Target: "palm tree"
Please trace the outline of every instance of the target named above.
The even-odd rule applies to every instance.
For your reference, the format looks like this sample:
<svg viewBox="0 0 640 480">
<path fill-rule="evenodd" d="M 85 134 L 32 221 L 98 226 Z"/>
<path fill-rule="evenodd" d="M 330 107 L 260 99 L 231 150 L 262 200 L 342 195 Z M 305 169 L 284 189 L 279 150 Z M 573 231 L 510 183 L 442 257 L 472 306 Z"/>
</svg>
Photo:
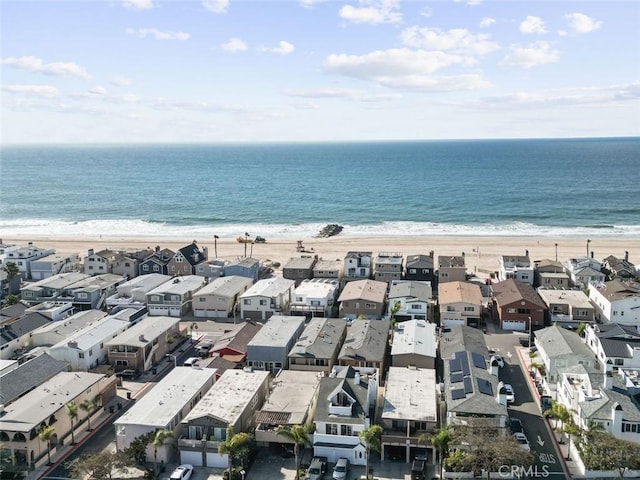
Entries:
<svg viewBox="0 0 640 480">
<path fill-rule="evenodd" d="M 397 301 L 391 306 L 390 311 L 390 318 L 391 326 L 394 326 L 396 322 L 396 316 L 401 307 L 401 301 Z"/>
<path fill-rule="evenodd" d="M 441 478 L 443 477 L 444 459 L 448 456 L 449 445 L 453 438 L 452 434 L 448 427 L 444 426 L 436 431 L 434 435 L 430 439 L 431 445 L 435 447 L 438 451 L 439 455 L 440 466 L 441 472 Z"/>
<path fill-rule="evenodd" d="M 580 322 L 578 326 L 576 332 L 580 337 L 584 337 L 587 325 L 588 324 L 584 322 Z"/>
<path fill-rule="evenodd" d="M 565 423 L 571 420 L 571 414 L 569 410 L 562 404 L 552 399 L 551 408 L 543 412 L 543 416 L 553 418 L 555 419 L 554 429 L 560 432 L 561 436 L 563 431 Z M 559 443 L 563 443 L 562 436 Z M 560 422 L 560 426 L 558 426 L 558 422 Z"/>
<path fill-rule="evenodd" d="M 96 402 L 94 398 L 94 400 L 89 399 L 85 399 L 84 401 L 79 404 L 79 408 L 86 412 L 87 414 L 87 421 L 88 425 L 87 430 L 91 432 L 91 423 L 90 425 L 91 417 L 91 413 L 95 410 L 96 406 Z"/>
<path fill-rule="evenodd" d="M 50 450 L 51 446 L 50 443 L 51 439 L 55 433 L 55 428 L 52 426 L 48 426 L 42 425 L 38 433 L 39 439 L 46 443 L 47 448 L 48 464 L 49 466 L 51 463 Z"/>
<path fill-rule="evenodd" d="M 233 461 L 236 454 L 240 449 L 248 444 L 251 440 L 251 436 L 245 432 L 234 433 L 232 426 L 228 426 L 225 440 L 219 442 L 218 451 L 220 455 L 228 454 L 228 463 L 229 479 L 232 479 L 231 474 L 233 466 Z"/>
<path fill-rule="evenodd" d="M 19 276 L 20 272 L 18 265 L 14 262 L 8 262 L 4 265 L 3 269 L 7 275 L 8 291 L 9 294 L 14 294 L 19 291 L 19 287 L 18 282 L 12 281 Z"/>
<path fill-rule="evenodd" d="M 72 440 L 71 444 L 75 446 L 74 427 L 74 422 L 78 417 L 78 404 L 73 401 L 66 404 L 66 410 L 68 415 L 70 419 L 71 427 L 71 434 Z"/>
<path fill-rule="evenodd" d="M 157 457 L 158 449 L 164 445 L 167 438 L 170 438 L 174 436 L 173 430 L 163 429 L 157 429 L 152 443 L 154 450 L 154 476 L 158 477 L 157 476 L 158 472 L 157 463 Z"/>
<path fill-rule="evenodd" d="M 568 422 L 564 426 L 563 430 L 568 436 L 569 441 L 567 451 L 566 460 L 570 460 L 571 441 L 573 435 L 578 435 L 580 432 L 580 430 L 571 417 L 570 417 Z"/>
<path fill-rule="evenodd" d="M 304 447 L 310 443 L 309 434 L 309 425 L 294 425 L 290 426 L 279 426 L 274 433 L 294 442 L 294 450 L 296 470 L 296 480 L 298 479 L 300 466 L 300 454 Z"/>
<path fill-rule="evenodd" d="M 366 470 L 365 472 L 367 480 L 369 477 L 369 459 L 371 450 L 378 451 L 379 453 L 381 446 L 381 436 L 383 430 L 381 426 L 377 425 L 373 425 L 359 433 L 359 438 L 364 445 L 366 450 Z"/>
</svg>

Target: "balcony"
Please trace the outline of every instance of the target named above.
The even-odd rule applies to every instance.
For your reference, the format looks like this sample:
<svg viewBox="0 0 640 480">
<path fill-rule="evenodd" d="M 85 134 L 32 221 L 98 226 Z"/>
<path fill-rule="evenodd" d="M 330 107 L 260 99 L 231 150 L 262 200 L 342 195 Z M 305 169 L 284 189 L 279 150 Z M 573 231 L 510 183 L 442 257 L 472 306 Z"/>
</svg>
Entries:
<svg viewBox="0 0 640 480">
<path fill-rule="evenodd" d="M 183 437 L 178 440 L 178 447 L 181 447 L 191 449 L 196 449 L 200 450 L 204 449 L 218 452 L 219 441 L 206 440 L 198 439 L 191 439 Z"/>
</svg>

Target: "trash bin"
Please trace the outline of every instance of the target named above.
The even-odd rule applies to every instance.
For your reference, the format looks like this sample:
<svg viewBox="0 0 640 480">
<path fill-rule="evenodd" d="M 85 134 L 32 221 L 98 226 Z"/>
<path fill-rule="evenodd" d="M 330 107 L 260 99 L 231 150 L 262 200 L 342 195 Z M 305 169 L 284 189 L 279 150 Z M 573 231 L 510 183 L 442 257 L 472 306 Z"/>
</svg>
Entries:
<svg viewBox="0 0 640 480">
<path fill-rule="evenodd" d="M 126 394 L 127 399 L 131 399 L 132 393 L 129 391 L 127 391 Z"/>
<path fill-rule="evenodd" d="M 118 402 L 117 407 L 118 405 L 118 410 L 122 409 L 122 402 Z"/>
<path fill-rule="evenodd" d="M 113 405 L 109 406 L 109 411 L 110 413 L 114 413 L 114 409 L 115 410 Z"/>
<path fill-rule="evenodd" d="M 153 367 L 155 368 L 152 368 L 152 374 L 155 375 L 157 374 L 157 367 Z"/>
</svg>

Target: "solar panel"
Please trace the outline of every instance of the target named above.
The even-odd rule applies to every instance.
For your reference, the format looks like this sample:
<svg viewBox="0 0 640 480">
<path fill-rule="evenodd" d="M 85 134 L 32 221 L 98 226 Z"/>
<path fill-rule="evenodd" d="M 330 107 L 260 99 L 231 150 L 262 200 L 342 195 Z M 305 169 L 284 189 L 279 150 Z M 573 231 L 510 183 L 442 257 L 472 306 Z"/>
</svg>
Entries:
<svg viewBox="0 0 640 480">
<path fill-rule="evenodd" d="M 449 368 L 450 372 L 458 372 L 462 371 L 461 363 L 459 359 L 455 358 L 457 359 L 451 360 L 449 360 Z"/>
<path fill-rule="evenodd" d="M 489 381 L 482 379 L 478 378 L 477 381 L 479 391 L 483 394 L 489 395 L 493 396 L 492 385 Z"/>
<path fill-rule="evenodd" d="M 452 399 L 455 400 L 465 398 L 465 393 L 464 389 L 455 389 L 451 391 L 451 393 Z"/>
<path fill-rule="evenodd" d="M 473 393 L 473 389 L 472 384 L 471 377 L 464 377 L 463 381 L 465 394 L 469 394 Z"/>
<path fill-rule="evenodd" d="M 486 369 L 486 364 L 485 357 L 482 355 L 476 352 L 472 352 L 471 355 L 473 363 L 476 368 L 479 368 Z"/>
<path fill-rule="evenodd" d="M 463 380 L 463 376 L 462 372 L 455 372 L 457 373 L 452 373 L 450 377 L 451 383 L 455 383 L 462 382 Z"/>
</svg>

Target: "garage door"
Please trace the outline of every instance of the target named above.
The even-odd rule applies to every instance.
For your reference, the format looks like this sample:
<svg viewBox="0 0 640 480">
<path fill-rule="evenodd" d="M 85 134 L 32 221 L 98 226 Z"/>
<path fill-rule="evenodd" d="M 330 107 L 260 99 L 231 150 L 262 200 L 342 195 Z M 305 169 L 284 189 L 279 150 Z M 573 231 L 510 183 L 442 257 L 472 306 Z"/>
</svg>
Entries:
<svg viewBox="0 0 640 480">
<path fill-rule="evenodd" d="M 445 318 L 442 320 L 442 324 L 447 327 L 460 326 L 465 324 L 465 321 L 461 319 L 451 319 Z"/>
<path fill-rule="evenodd" d="M 207 466 L 213 468 L 228 468 L 228 459 L 227 455 L 220 455 L 216 453 L 207 452 Z"/>
<path fill-rule="evenodd" d="M 506 320 L 502 322 L 502 329 L 506 330 L 517 331 L 525 331 L 526 329 L 526 322 L 522 321 L 510 321 Z"/>
<path fill-rule="evenodd" d="M 181 451 L 180 454 L 181 464 L 190 464 L 194 466 L 198 466 L 198 467 L 202 466 L 202 453 L 195 451 Z"/>
</svg>

